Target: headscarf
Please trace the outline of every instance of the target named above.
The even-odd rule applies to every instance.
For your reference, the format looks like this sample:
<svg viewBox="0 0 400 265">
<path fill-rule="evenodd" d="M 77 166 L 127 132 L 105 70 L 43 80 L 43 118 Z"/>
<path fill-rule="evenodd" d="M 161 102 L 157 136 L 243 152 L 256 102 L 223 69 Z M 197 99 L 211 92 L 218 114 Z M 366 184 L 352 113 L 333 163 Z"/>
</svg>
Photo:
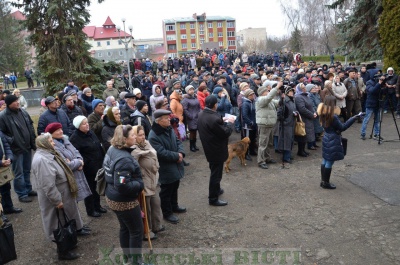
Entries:
<svg viewBox="0 0 400 265">
<path fill-rule="evenodd" d="M 116 124 L 119 125 L 123 124 L 120 122 L 122 121 L 117 122 L 114 115 L 113 110 L 112 112 L 113 107 L 111 107 L 107 110 L 107 114 L 106 114 L 109 119 L 110 120 Z"/>
<path fill-rule="evenodd" d="M 53 155 L 55 160 L 60 166 L 63 170 L 67 178 L 71 194 L 75 198 L 77 197 L 78 189 L 77 183 L 76 183 L 73 172 L 72 171 L 61 156 L 53 147 L 48 140 L 52 137 L 50 133 L 46 133 L 42 135 L 41 135 L 36 138 L 36 144 L 37 148 L 41 149 Z"/>
<path fill-rule="evenodd" d="M 145 148 L 147 140 L 146 142 L 146 138 L 142 143 L 140 143 L 136 141 L 136 145 L 141 149 L 143 150 Z M 137 136 L 139 131 L 138 130 L 139 126 L 134 126 L 132 128 L 133 130 L 135 135 Z M 144 131 L 144 127 L 143 126 L 140 126 L 142 128 L 140 129 Z"/>
</svg>

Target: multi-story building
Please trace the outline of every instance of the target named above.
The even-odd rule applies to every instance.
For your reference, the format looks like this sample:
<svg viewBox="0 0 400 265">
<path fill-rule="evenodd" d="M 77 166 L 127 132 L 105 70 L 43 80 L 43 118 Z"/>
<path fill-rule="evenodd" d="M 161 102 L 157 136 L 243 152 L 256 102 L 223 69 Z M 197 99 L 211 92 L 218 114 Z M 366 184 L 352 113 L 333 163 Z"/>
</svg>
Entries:
<svg viewBox="0 0 400 265">
<path fill-rule="evenodd" d="M 168 57 L 172 57 L 179 56 L 183 54 L 195 52 L 197 49 L 201 49 L 205 43 L 214 43 L 220 49 L 232 51 L 236 51 L 236 26 L 235 19 L 230 17 L 212 16 L 208 18 L 205 13 L 201 15 L 194 14 L 193 17 L 165 19 L 163 21 L 163 30 L 164 46 Z"/>
<path fill-rule="evenodd" d="M 266 52 L 267 48 L 267 35 L 266 28 L 246 28 L 248 29 L 239 30 L 237 33 L 237 41 L 239 48 L 240 46 L 239 52 L 241 52 L 245 50 L 250 51 Z"/>
<path fill-rule="evenodd" d="M 91 46 L 90 51 L 93 57 L 100 60 L 109 61 L 126 61 L 125 46 L 119 38 L 119 34 L 124 41 L 125 36 L 127 38 L 133 38 L 130 34 L 125 32 L 122 30 L 118 33 L 116 26 L 108 16 L 102 27 L 91 26 L 87 26 L 83 28 L 83 32 L 87 35 L 87 41 Z M 130 41 L 128 49 L 128 58 L 135 58 L 135 50 L 133 46 L 133 41 Z"/>
</svg>

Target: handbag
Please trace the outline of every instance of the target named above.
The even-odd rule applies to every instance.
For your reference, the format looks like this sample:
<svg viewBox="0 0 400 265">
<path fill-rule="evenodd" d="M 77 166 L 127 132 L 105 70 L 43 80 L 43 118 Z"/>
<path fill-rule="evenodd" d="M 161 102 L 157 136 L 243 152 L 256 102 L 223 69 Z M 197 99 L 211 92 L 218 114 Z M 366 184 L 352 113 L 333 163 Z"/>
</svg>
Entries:
<svg viewBox="0 0 400 265">
<path fill-rule="evenodd" d="M 14 240 L 14 233 L 13 228 L 11 223 L 7 223 L 0 227 L 0 264 L 4 264 L 10 261 L 17 259 L 17 257 Z"/>
<path fill-rule="evenodd" d="M 347 138 L 341 137 L 341 141 L 343 149 L 344 156 L 345 156 L 347 152 L 347 148 L 348 140 Z"/>
<path fill-rule="evenodd" d="M 56 212 L 58 220 L 58 228 L 53 231 L 53 234 L 55 239 L 54 241 L 57 245 L 57 249 L 58 253 L 64 253 L 69 251 L 73 249 L 77 244 L 77 235 L 76 220 L 74 219 L 69 219 L 65 213 L 64 209 L 56 209 Z M 64 224 L 63 226 L 60 217 L 60 211 L 62 212 L 64 219 Z"/>
<path fill-rule="evenodd" d="M 13 172 L 11 167 L 9 166 L 5 167 L 0 167 L 0 186 L 2 186 L 13 180 L 15 177 L 14 173 Z M 5 153 L 2 141 L 0 138 L 0 143 L 3 154 L 3 158 L 1 159 L 5 160 Z"/>
<path fill-rule="evenodd" d="M 300 114 L 299 113 L 296 121 L 295 124 L 295 133 L 294 131 L 295 136 L 306 136 L 305 123 L 303 122 Z"/>
<path fill-rule="evenodd" d="M 181 141 L 185 141 L 186 139 L 186 132 L 185 125 L 183 123 L 179 123 L 178 130 L 180 135 L 180 139 Z"/>
<path fill-rule="evenodd" d="M 97 181 L 96 185 L 96 189 L 97 193 L 101 196 L 105 196 L 106 183 L 105 176 L 105 172 L 104 168 L 100 168 L 97 172 L 96 176 L 95 181 Z"/>
</svg>

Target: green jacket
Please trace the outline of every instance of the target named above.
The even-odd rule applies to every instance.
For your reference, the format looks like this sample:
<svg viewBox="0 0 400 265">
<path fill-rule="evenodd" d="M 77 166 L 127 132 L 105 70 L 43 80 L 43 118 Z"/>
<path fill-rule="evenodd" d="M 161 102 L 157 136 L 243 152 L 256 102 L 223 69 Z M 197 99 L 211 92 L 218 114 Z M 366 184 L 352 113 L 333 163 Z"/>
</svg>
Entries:
<svg viewBox="0 0 400 265">
<path fill-rule="evenodd" d="M 256 122 L 258 126 L 272 127 L 276 124 L 277 120 L 277 116 L 276 109 L 278 105 L 279 101 L 274 99 L 277 93 L 278 89 L 275 87 L 270 91 L 268 95 L 264 96 L 259 96 L 256 101 L 255 105 L 256 109 Z"/>
</svg>

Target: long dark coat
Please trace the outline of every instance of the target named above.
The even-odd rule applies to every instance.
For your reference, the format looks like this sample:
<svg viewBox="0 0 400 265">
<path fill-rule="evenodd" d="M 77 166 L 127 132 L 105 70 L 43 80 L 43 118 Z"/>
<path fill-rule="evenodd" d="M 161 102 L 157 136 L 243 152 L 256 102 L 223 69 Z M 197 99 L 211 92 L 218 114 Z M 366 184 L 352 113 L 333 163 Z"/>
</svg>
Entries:
<svg viewBox="0 0 400 265">
<path fill-rule="evenodd" d="M 198 117 L 200 110 L 200 103 L 196 96 L 190 96 L 188 93 L 184 98 L 181 103 L 183 107 L 184 113 L 189 130 L 197 130 L 198 126 Z"/>
<path fill-rule="evenodd" d="M 104 156 L 104 151 L 96 135 L 91 130 L 86 134 L 78 129 L 70 136 L 70 141 L 83 157 L 84 163 L 83 171 L 87 179 L 94 179 L 96 175 L 98 170 L 102 167 Z"/>
<path fill-rule="evenodd" d="M 314 122 L 313 123 L 314 117 L 314 113 L 313 104 L 307 93 L 300 93 L 302 94 L 298 94 L 295 98 L 295 102 L 296 108 L 305 124 L 306 134 L 306 138 L 307 142 L 311 142 L 315 141 Z"/>
<path fill-rule="evenodd" d="M 296 106 L 293 99 L 290 99 L 287 95 L 284 100 L 285 107 L 283 124 L 279 121 L 278 120 L 279 128 L 279 135 L 278 146 L 279 150 L 283 150 L 288 151 L 292 150 L 293 143 L 294 137 L 294 133 L 295 117 L 293 113 L 296 111 Z"/>
</svg>

